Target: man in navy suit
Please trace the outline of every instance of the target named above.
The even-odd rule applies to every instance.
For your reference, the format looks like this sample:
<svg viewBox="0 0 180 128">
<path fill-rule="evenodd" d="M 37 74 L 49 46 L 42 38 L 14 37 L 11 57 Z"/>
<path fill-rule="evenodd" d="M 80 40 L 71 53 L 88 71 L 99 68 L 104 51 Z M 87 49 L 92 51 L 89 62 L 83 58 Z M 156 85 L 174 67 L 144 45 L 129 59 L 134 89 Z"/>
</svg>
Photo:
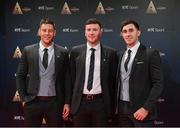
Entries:
<svg viewBox="0 0 180 128">
<path fill-rule="evenodd" d="M 72 80 L 73 92 L 72 96 L 71 111 L 73 118 L 73 122 L 74 126 L 108 126 L 108 119 L 112 118 L 114 108 L 115 92 L 115 79 L 117 67 L 117 55 L 115 50 L 109 47 L 105 46 L 100 43 L 100 39 L 102 34 L 102 26 L 100 22 L 96 19 L 92 18 L 87 20 L 85 24 L 85 36 L 87 40 L 86 44 L 81 45 L 73 47 L 70 56 L 70 64 Z"/>
<path fill-rule="evenodd" d="M 48 19 L 42 19 L 39 26 L 38 35 L 40 38 L 40 42 L 36 44 L 30 45 L 25 47 L 22 54 L 22 57 L 19 64 L 16 75 L 16 85 L 24 108 L 25 126 L 34 126 L 36 127 L 41 126 L 44 117 L 48 126 L 62 126 L 62 118 L 66 118 L 69 114 L 70 110 L 70 99 L 71 93 L 70 89 L 71 85 L 68 82 L 69 62 L 69 58 L 68 51 L 64 48 L 54 43 L 53 41 L 56 34 L 56 31 L 54 22 Z"/>
<path fill-rule="evenodd" d="M 156 118 L 157 114 L 156 109 L 156 103 L 162 91 L 163 87 L 163 77 L 161 61 L 159 53 L 157 50 L 147 48 L 139 42 L 139 37 L 141 33 L 139 27 L 138 23 L 132 20 L 127 20 L 122 22 L 121 29 L 121 35 L 125 42 L 127 46 L 126 50 L 122 56 L 120 57 L 116 81 L 118 86 L 117 90 L 116 107 L 116 114 L 118 114 L 118 126 L 135 126 L 139 127 L 148 126 L 153 126 L 153 123 Z"/>
</svg>

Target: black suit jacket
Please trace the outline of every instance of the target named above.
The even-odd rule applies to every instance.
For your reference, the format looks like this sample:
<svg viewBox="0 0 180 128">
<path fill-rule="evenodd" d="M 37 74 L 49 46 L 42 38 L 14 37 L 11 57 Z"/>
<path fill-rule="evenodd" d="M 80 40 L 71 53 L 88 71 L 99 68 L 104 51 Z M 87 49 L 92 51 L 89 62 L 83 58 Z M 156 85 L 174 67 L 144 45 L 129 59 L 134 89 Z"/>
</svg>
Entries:
<svg viewBox="0 0 180 128">
<path fill-rule="evenodd" d="M 155 105 L 162 91 L 163 87 L 163 75 L 161 61 L 160 56 L 158 51 L 153 49 L 147 49 L 144 45 L 140 44 L 133 63 L 129 81 L 129 88 L 130 102 L 132 109 L 132 113 L 133 113 L 142 107 L 146 109 L 150 112 L 147 118 L 145 119 L 155 119 L 157 114 L 156 109 L 156 105 Z M 116 80 L 118 86 L 117 90 L 116 105 L 116 110 L 119 110 L 118 109 L 118 105 L 119 97 L 121 86 L 121 82 L 119 82 L 121 77 L 121 73 L 120 70 L 121 66 L 121 62 L 123 54 L 122 54 L 119 61 L 117 76 Z"/>
<path fill-rule="evenodd" d="M 22 55 L 22 57 L 18 66 L 17 72 L 16 75 L 16 86 L 20 96 L 21 100 L 27 102 L 32 101 L 37 96 L 40 84 L 39 71 L 39 44 L 32 44 L 34 45 L 26 46 L 24 49 Z M 55 84 L 56 94 L 58 101 L 58 102 L 61 106 L 65 104 L 63 103 L 68 103 L 69 105 L 70 100 L 71 90 L 70 92 L 71 87 L 69 83 L 66 83 L 70 80 L 68 80 L 69 68 L 69 60 L 68 51 L 62 47 L 55 44 L 54 43 L 55 69 L 55 76 L 56 80 Z"/>
<path fill-rule="evenodd" d="M 117 66 L 117 62 L 118 60 L 117 55 L 115 50 L 106 46 L 101 45 L 101 62 L 100 67 L 101 65 L 100 72 L 100 79 L 102 90 L 103 97 L 104 101 L 104 104 L 109 115 L 110 116 L 113 112 L 112 110 L 114 106 L 115 94 L 115 81 Z M 82 97 L 84 84 L 85 78 L 85 70 L 86 52 L 87 46 L 88 45 L 85 44 L 81 45 L 73 47 L 70 56 L 70 62 L 72 81 L 73 91 L 71 107 L 71 113 L 74 114 L 78 111 Z"/>
</svg>

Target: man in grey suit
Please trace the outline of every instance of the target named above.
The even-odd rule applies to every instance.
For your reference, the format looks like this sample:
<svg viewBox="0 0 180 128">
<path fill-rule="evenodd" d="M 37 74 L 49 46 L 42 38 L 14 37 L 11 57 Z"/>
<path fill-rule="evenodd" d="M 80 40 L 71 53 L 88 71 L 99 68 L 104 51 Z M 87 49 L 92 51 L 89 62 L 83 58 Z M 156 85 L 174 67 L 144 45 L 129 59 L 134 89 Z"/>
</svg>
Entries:
<svg viewBox="0 0 180 128">
<path fill-rule="evenodd" d="M 108 126 L 108 119 L 112 116 L 114 107 L 115 93 L 115 80 L 117 65 L 117 55 L 115 50 L 109 47 L 105 46 L 100 43 L 100 38 L 102 34 L 102 26 L 100 22 L 96 19 L 92 18 L 87 20 L 85 24 L 85 36 L 87 40 L 86 44 L 81 45 L 73 47 L 70 56 L 70 65 L 72 80 L 73 91 L 72 98 L 71 109 L 71 113 L 73 117 L 73 122 L 74 126 Z"/>
<path fill-rule="evenodd" d="M 156 103 L 162 91 L 163 87 L 163 79 L 162 66 L 160 56 L 158 51 L 154 49 L 147 48 L 139 42 L 139 37 L 141 33 L 138 23 L 132 20 L 127 20 L 122 22 L 121 29 L 121 35 L 125 42 L 127 46 L 127 48 L 120 58 L 117 73 L 117 87 L 116 110 L 116 114 L 118 114 L 118 126 L 126 126 L 130 127 L 131 126 L 142 127 L 153 126 L 154 121 L 157 115 L 156 108 Z"/>
<path fill-rule="evenodd" d="M 48 19 L 42 19 L 39 26 L 38 35 L 40 38 L 40 42 L 36 44 L 30 45 L 25 47 L 22 54 L 22 57 L 19 64 L 16 75 L 16 86 L 23 104 L 25 121 L 25 126 L 37 126 L 35 127 L 41 126 L 44 117 L 48 126 L 62 126 L 62 119 L 67 117 L 69 114 L 70 108 L 69 104 L 71 91 L 70 90 L 70 84 L 67 83 L 68 81 L 69 70 L 68 65 L 69 67 L 68 51 L 62 47 L 54 43 L 53 40 L 56 34 L 56 31 L 54 22 Z"/>
</svg>

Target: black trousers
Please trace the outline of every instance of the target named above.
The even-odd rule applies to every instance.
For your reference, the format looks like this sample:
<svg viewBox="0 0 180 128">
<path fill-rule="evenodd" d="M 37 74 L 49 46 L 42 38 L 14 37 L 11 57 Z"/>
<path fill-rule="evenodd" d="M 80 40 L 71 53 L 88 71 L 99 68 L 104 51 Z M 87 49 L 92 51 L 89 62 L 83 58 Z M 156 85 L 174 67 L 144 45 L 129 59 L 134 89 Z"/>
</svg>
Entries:
<svg viewBox="0 0 180 128">
<path fill-rule="evenodd" d="M 25 122 L 25 126 L 29 126 L 29 127 L 33 126 L 34 127 L 38 127 L 42 126 L 42 124 L 43 118 L 44 118 L 46 122 L 46 126 L 54 126 L 52 127 L 58 126 L 62 126 L 62 111 L 57 103 L 57 101 L 55 97 L 48 100 L 44 100 L 36 98 L 36 99 L 32 101 L 25 104 L 24 109 Z"/>
<path fill-rule="evenodd" d="M 99 98 L 96 98 L 92 100 L 88 100 L 85 98 L 82 99 L 80 107 L 78 111 L 74 116 L 73 114 L 73 126 L 80 127 L 94 127 L 101 126 L 99 127 L 104 126 L 102 127 L 108 126 L 108 121 L 107 112 L 106 112 L 104 104 L 103 99 L 102 97 L 97 97 Z"/>
<path fill-rule="evenodd" d="M 135 119 L 132 112 L 131 111 L 131 107 L 129 102 L 123 101 L 119 101 L 119 112 L 117 118 L 118 126 L 123 127 L 153 127 L 154 125 L 154 121 L 152 120 L 139 121 Z"/>
</svg>

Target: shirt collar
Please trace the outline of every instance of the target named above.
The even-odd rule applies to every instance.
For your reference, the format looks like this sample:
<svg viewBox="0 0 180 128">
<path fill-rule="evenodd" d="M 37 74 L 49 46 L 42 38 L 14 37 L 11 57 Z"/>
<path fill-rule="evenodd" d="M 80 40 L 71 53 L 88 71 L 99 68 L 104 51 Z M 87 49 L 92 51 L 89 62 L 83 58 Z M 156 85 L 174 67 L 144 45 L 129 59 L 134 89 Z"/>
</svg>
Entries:
<svg viewBox="0 0 180 128">
<path fill-rule="evenodd" d="M 130 49 L 132 51 L 130 52 L 136 53 L 140 45 L 140 42 L 139 41 L 131 48 L 128 48 L 128 46 L 126 51 L 128 51 Z"/>
<path fill-rule="evenodd" d="M 87 49 L 88 51 L 92 48 L 96 49 L 96 51 L 100 49 L 100 43 L 98 43 L 95 47 L 91 47 L 87 41 Z"/>
<path fill-rule="evenodd" d="M 48 47 L 45 47 L 43 46 L 41 41 L 40 40 L 39 47 L 40 45 L 40 49 L 43 53 L 44 48 L 47 48 L 50 53 L 51 49 L 52 51 L 54 47 L 54 43 L 51 43 L 53 44 Z"/>
</svg>

